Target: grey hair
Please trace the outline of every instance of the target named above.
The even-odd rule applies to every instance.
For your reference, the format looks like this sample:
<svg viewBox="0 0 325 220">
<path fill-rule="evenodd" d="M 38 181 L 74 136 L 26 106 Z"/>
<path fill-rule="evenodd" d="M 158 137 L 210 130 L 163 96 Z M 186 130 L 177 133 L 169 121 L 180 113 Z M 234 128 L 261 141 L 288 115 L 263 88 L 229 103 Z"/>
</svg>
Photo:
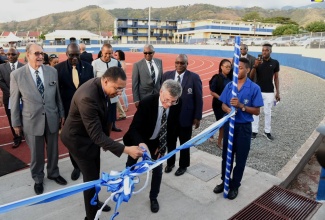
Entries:
<svg viewBox="0 0 325 220">
<path fill-rule="evenodd" d="M 31 42 L 27 44 L 26 47 L 26 52 L 29 53 L 30 51 L 31 46 L 33 45 L 37 45 L 41 47 L 40 45 L 32 42 Z"/>
<path fill-rule="evenodd" d="M 172 97 L 177 98 L 179 98 L 181 96 L 182 92 L 182 88 L 180 83 L 174 80 L 170 79 L 165 81 L 164 82 L 161 87 L 161 90 L 164 91 L 168 91 Z"/>
<path fill-rule="evenodd" d="M 154 51 L 154 49 L 153 45 L 147 44 L 144 46 L 144 48 L 148 48 L 152 51 Z"/>
<path fill-rule="evenodd" d="M 176 57 L 179 58 L 177 57 L 181 57 L 187 62 L 188 62 L 188 58 L 186 54 L 180 54 Z"/>
</svg>

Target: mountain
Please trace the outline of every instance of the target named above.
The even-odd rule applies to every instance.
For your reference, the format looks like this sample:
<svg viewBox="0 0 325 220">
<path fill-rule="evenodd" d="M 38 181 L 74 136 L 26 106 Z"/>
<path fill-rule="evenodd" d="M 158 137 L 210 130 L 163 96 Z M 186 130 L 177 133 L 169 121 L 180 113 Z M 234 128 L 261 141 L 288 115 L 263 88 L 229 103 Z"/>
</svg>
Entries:
<svg viewBox="0 0 325 220">
<path fill-rule="evenodd" d="M 114 18 L 148 18 L 148 8 L 144 9 L 136 9 L 128 8 L 107 10 L 93 5 L 75 11 L 50 14 L 39 18 L 19 22 L 15 21 L 3 23 L 0 23 L 0 31 L 41 31 L 45 33 L 51 32 L 55 30 L 74 30 L 72 29 L 87 30 L 96 33 L 100 31 L 114 31 Z M 325 10 L 321 7 L 325 6 L 325 3 L 315 3 L 306 7 L 294 8 L 287 6 L 281 10 L 277 9 L 264 9 L 259 7 L 243 8 L 224 8 L 212 5 L 206 4 L 183 5 L 179 6 L 164 8 L 151 8 L 151 19 L 170 20 L 199 20 L 208 19 L 231 20 L 241 20 L 244 15 L 250 12 L 257 11 L 262 18 L 279 17 L 287 17 L 296 22 L 301 26 L 306 26 L 308 23 L 325 19 Z"/>
</svg>

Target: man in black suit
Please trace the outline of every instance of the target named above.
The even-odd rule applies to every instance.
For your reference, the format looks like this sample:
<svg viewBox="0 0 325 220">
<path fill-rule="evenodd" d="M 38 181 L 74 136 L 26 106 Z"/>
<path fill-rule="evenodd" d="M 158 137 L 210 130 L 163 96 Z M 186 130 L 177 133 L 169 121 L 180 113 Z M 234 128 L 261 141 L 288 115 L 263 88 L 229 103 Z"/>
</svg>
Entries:
<svg viewBox="0 0 325 220">
<path fill-rule="evenodd" d="M 164 73 L 162 79 L 163 82 L 168 79 L 171 79 L 179 82 L 182 86 L 183 92 L 181 96 L 182 104 L 183 102 L 180 118 L 180 128 L 176 130 L 178 131 L 177 137 L 178 137 L 181 145 L 191 139 L 193 126 L 196 130 L 200 125 L 200 121 L 202 118 L 203 101 L 202 88 L 202 82 L 198 74 L 187 70 L 188 62 L 188 57 L 184 54 L 179 54 L 175 61 L 175 70 Z M 190 149 L 188 148 L 180 151 L 179 167 L 175 173 L 176 177 L 177 176 L 183 175 L 186 171 L 190 164 Z M 167 165 L 165 168 L 165 172 L 170 173 L 175 165 L 176 156 L 174 155 L 167 160 Z M 172 145 L 168 147 L 169 152 L 176 148 L 177 139 L 176 137 Z"/>
<path fill-rule="evenodd" d="M 84 43 L 80 43 L 79 45 L 80 51 L 80 58 L 81 60 L 86 62 L 90 64 L 92 63 L 93 59 L 93 57 L 91 53 L 86 52 L 86 45 Z"/>
<path fill-rule="evenodd" d="M 14 48 L 10 48 L 7 53 L 8 61 L 9 62 L 0 65 L 0 87 L 3 93 L 3 101 L 5 109 L 6 114 L 9 122 L 12 133 L 14 137 L 13 141 L 14 141 L 12 148 L 18 148 L 21 143 L 22 139 L 22 135 L 17 135 L 14 130 L 12 126 L 11 119 L 11 113 L 8 104 L 9 106 L 10 88 L 10 74 L 12 71 L 21 67 L 25 64 L 18 62 L 19 52 L 18 50 Z"/>
<path fill-rule="evenodd" d="M 60 63 L 55 66 L 58 72 L 59 85 L 61 97 L 65 112 L 65 118 L 67 118 L 69 111 L 72 98 L 78 87 L 79 87 L 84 83 L 90 79 L 94 77 L 93 74 L 93 67 L 86 62 L 80 60 L 80 53 L 79 49 L 78 44 L 72 43 L 67 46 L 66 55 L 68 58 L 67 60 Z M 74 160 L 70 154 L 70 158 L 73 165 L 74 169 L 71 175 L 71 180 L 77 180 L 80 175 L 80 170 L 77 164 Z M 77 71 L 76 78 L 73 77 L 74 69 L 78 70 Z"/>
<path fill-rule="evenodd" d="M 177 103 L 182 91 L 181 85 L 177 82 L 173 80 L 166 80 L 163 84 L 160 90 L 159 94 L 154 94 L 146 97 L 142 100 L 139 103 L 137 111 L 134 116 L 133 120 L 127 132 L 123 138 L 124 143 L 127 145 L 140 145 L 147 146 L 150 152 L 152 159 L 156 160 L 163 156 L 166 150 L 166 146 L 168 146 L 174 142 L 176 130 L 178 126 L 181 107 L 181 103 Z M 159 205 L 157 198 L 159 193 L 162 176 L 162 164 L 153 169 L 150 195 L 149 195 L 151 207 L 151 211 L 155 213 L 159 211 Z M 126 164 L 127 168 L 133 165 L 138 161 L 129 156 Z M 165 125 L 166 121 L 168 125 Z"/>
<path fill-rule="evenodd" d="M 100 152 L 102 147 L 104 151 L 109 150 L 119 158 L 123 152 L 134 158 L 138 158 L 142 156 L 143 152 L 139 146 L 134 146 L 126 147 L 118 142 L 116 142 L 109 137 L 110 133 L 109 112 L 110 114 L 110 99 L 121 94 L 126 85 L 126 76 L 123 70 L 118 67 L 110 67 L 102 76 L 89 80 L 80 87 L 75 93 L 71 102 L 70 111 L 61 132 L 61 139 L 78 165 L 83 175 L 83 182 L 98 180 L 100 177 Z M 84 199 L 86 212 L 87 216 L 86 219 L 94 219 L 99 206 L 92 206 L 90 203 L 95 193 L 95 187 L 91 189 L 84 191 Z"/>
<path fill-rule="evenodd" d="M 253 68 L 253 66 L 255 63 L 256 58 L 253 56 L 247 53 L 248 51 L 248 46 L 245 44 L 241 44 L 240 47 L 240 51 L 241 53 L 240 58 L 246 58 L 249 62 L 250 70 L 247 76 L 248 78 L 250 77 L 250 73 Z M 233 66 L 234 59 L 233 58 L 232 65 Z M 256 79 L 251 79 L 254 81 L 256 81 Z"/>
</svg>

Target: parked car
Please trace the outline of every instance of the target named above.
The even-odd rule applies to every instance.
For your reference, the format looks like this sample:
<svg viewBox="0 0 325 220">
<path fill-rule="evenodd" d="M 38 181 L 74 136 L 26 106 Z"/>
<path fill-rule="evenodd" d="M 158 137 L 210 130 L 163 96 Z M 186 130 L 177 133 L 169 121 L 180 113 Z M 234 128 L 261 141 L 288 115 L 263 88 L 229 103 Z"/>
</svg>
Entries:
<svg viewBox="0 0 325 220">
<path fill-rule="evenodd" d="M 311 44 L 311 42 L 317 40 L 315 41 L 320 40 L 321 40 L 325 39 L 324 37 L 311 37 L 313 38 L 309 38 L 303 41 L 299 41 L 298 44 L 298 46 L 301 46 L 305 48 L 310 48 Z"/>
<path fill-rule="evenodd" d="M 250 44 L 253 46 L 261 46 L 266 43 L 270 43 L 268 41 L 268 39 L 259 37 L 258 38 L 254 38 L 252 43 Z"/>
<path fill-rule="evenodd" d="M 293 41 L 294 37 L 292 36 L 288 36 L 284 37 L 279 37 L 270 42 L 271 45 L 274 46 L 289 46 L 293 45 Z"/>
</svg>

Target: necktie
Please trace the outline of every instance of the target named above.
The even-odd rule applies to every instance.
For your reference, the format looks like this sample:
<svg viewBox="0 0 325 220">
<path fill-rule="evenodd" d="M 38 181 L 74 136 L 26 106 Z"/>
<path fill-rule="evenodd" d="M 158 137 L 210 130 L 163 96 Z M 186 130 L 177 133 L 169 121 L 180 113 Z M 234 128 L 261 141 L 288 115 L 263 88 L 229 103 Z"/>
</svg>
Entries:
<svg viewBox="0 0 325 220">
<path fill-rule="evenodd" d="M 181 79 L 179 74 L 178 76 L 177 79 L 178 77 L 177 82 L 179 82 L 181 85 Z"/>
<path fill-rule="evenodd" d="M 36 76 L 36 80 L 37 88 L 40 93 L 42 97 L 43 100 L 44 98 L 44 86 L 42 81 L 39 75 L 39 71 L 35 71 Z"/>
<path fill-rule="evenodd" d="M 73 66 L 72 72 L 72 76 L 73 82 L 76 88 L 78 88 L 79 84 L 79 79 L 78 72 L 76 68 L 76 66 Z"/>
<path fill-rule="evenodd" d="M 12 65 L 12 66 L 11 70 L 14 71 L 15 70 L 15 66 L 13 62 Z"/>
<path fill-rule="evenodd" d="M 155 83 L 155 72 L 154 68 L 152 64 L 152 61 L 149 61 L 151 73 L 151 77 L 153 81 L 154 85 Z"/>
<path fill-rule="evenodd" d="M 164 108 L 161 120 L 161 125 L 159 133 L 159 152 L 164 153 L 166 151 L 167 141 L 167 118 L 166 109 Z"/>
</svg>

